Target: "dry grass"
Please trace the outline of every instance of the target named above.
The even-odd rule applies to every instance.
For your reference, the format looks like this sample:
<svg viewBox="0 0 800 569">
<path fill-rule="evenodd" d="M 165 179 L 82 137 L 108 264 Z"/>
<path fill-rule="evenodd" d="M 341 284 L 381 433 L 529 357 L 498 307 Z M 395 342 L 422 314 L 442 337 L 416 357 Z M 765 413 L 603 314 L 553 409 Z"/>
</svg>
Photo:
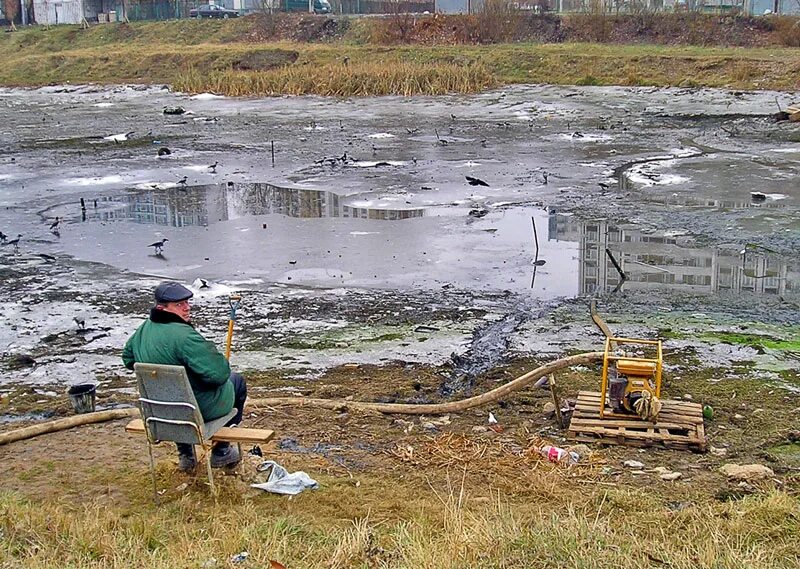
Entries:
<svg viewBox="0 0 800 569">
<path fill-rule="evenodd" d="M 186 92 L 212 92 L 231 96 L 288 94 L 295 95 L 313 94 L 326 96 L 435 95 L 450 93 L 473 93 L 495 86 L 498 81 L 481 65 L 462 66 L 444 63 L 432 64 L 400 63 L 389 65 L 374 63 L 357 63 L 348 65 L 338 64 L 295 66 L 288 66 L 264 72 L 239 72 L 233 71 L 205 74 L 192 70 L 177 77 L 173 84 L 174 88 Z"/>
<path fill-rule="evenodd" d="M 466 567 L 613 567 L 629 569 L 666 565 L 679 569 L 790 568 L 800 563 L 800 546 L 795 538 L 800 530 L 800 506 L 796 498 L 778 491 L 732 503 L 687 505 L 682 509 L 670 509 L 655 496 L 618 489 L 593 489 L 577 492 L 562 488 L 557 497 L 545 494 L 521 500 L 493 493 L 480 501 L 472 498 L 460 480 L 414 487 L 412 482 L 370 480 L 365 483 L 383 490 L 360 495 L 370 513 L 358 515 L 347 499 L 355 497 L 341 485 L 323 479 L 323 489 L 291 500 L 266 495 L 243 501 L 228 493 L 215 505 L 191 493 L 161 508 L 145 507 L 138 511 L 123 512 L 106 509 L 97 500 L 85 506 L 28 502 L 11 495 L 0 496 L 0 560 L 8 566 L 37 568 L 144 567 L 148 568 L 226 566 L 231 555 L 248 550 L 247 567 L 268 567 L 272 558 L 293 568 L 322 567 L 342 569 L 360 567 L 459 569 Z M 392 512 L 386 497 L 413 492 L 419 501 L 416 511 L 401 517 Z M 316 508 L 319 501 L 339 501 L 337 511 Z"/>
<path fill-rule="evenodd" d="M 168 83 L 189 91 L 212 90 L 233 95 L 284 94 L 376 95 L 387 94 L 405 95 L 471 92 L 510 83 L 674 85 L 795 90 L 800 54 L 789 48 L 761 48 L 687 47 L 692 35 L 682 29 L 683 19 L 665 17 L 656 24 L 648 18 L 618 20 L 602 14 L 553 18 L 519 17 L 500 3 L 490 3 L 486 13 L 463 17 L 401 17 L 354 22 L 344 37 L 321 25 L 326 18 L 289 19 L 275 23 L 275 38 L 259 18 L 245 18 L 219 22 L 188 20 L 95 26 L 85 31 L 76 26 L 57 26 L 47 30 L 35 27 L 0 36 L 0 47 L 5 55 L 0 72 L 0 85 L 29 86 L 67 82 L 135 83 Z M 773 44 L 797 45 L 797 19 L 761 19 L 752 22 L 762 36 L 777 37 Z M 628 29 L 641 30 L 651 45 L 623 45 L 619 43 L 565 43 L 579 38 L 624 41 L 616 36 Z M 313 42 L 287 42 L 284 35 L 306 37 L 302 21 L 335 35 Z M 693 17 L 689 20 L 704 30 L 704 38 L 721 36 L 712 25 L 715 19 Z M 383 25 L 392 33 L 380 40 L 403 44 L 391 48 L 370 43 Z M 542 32 L 527 43 L 520 26 Z M 661 31 L 685 47 L 663 45 Z"/>
</svg>

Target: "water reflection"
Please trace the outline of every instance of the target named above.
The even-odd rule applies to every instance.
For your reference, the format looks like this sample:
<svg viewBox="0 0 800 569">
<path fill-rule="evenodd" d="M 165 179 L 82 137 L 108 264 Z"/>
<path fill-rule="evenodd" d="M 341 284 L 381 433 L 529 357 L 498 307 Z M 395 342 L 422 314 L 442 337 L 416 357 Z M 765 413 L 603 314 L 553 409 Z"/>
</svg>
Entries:
<svg viewBox="0 0 800 569">
<path fill-rule="evenodd" d="M 247 183 L 229 184 L 146 190 L 119 196 L 98 198 L 87 215 L 87 219 L 106 221 L 124 220 L 139 223 L 177 227 L 192 226 L 207 226 L 212 223 L 256 215 L 276 214 L 300 218 L 336 217 L 381 220 L 398 220 L 423 217 L 425 209 L 390 207 L 390 203 L 339 195 L 333 192 L 320 190 L 285 188 L 265 183 Z"/>
<path fill-rule="evenodd" d="M 548 229 L 548 239 L 572 241 L 579 243 L 579 291 L 584 294 L 621 289 L 638 290 L 661 287 L 675 288 L 701 292 L 735 291 L 774 295 L 794 294 L 799 281 L 798 266 L 788 263 L 782 257 L 757 247 L 749 246 L 739 251 L 716 248 L 692 248 L 681 245 L 680 237 L 658 234 L 644 233 L 636 228 L 616 226 L 604 220 L 587 222 L 551 212 Z M 606 250 L 610 250 L 619 263 L 627 279 L 624 283 Z"/>
</svg>

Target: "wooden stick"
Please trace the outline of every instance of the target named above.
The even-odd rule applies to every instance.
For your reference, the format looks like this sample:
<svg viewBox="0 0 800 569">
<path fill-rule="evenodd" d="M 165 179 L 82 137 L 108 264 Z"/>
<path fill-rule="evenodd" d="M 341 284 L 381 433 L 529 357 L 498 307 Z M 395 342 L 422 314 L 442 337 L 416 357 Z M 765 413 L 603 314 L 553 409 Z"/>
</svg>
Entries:
<svg viewBox="0 0 800 569">
<path fill-rule="evenodd" d="M 623 282 L 627 280 L 627 276 L 626 275 L 608 247 L 605 251 L 607 255 L 610 259 L 614 267 L 617 271 L 619 273 L 620 277 Z"/>
<path fill-rule="evenodd" d="M 370 410 L 388 414 L 410 414 L 414 415 L 431 414 L 441 414 L 462 411 L 496 401 L 515 391 L 519 390 L 540 378 L 561 369 L 572 366 L 597 362 L 602 360 L 605 352 L 588 352 L 558 359 L 539 367 L 517 378 L 502 386 L 481 395 L 458 401 L 436 404 L 414 404 L 378 403 L 338 400 L 297 397 L 285 397 L 256 399 L 248 401 L 249 405 L 254 407 L 270 405 L 288 405 L 303 406 L 307 405 L 335 410 L 350 408 L 364 410 Z"/>
<path fill-rule="evenodd" d="M 56 432 L 68 429 L 77 426 L 108 421 L 111 420 L 130 417 L 137 417 L 141 414 L 138 408 L 128 408 L 124 409 L 116 409 L 96 412 L 78 415 L 22 428 L 2 433 L 0 433 L 0 446 L 6 444 L 27 439 L 43 434 Z"/>
<path fill-rule="evenodd" d="M 555 408 L 555 414 L 558 422 L 559 428 L 564 428 L 563 420 L 560 408 L 560 404 L 559 399 L 557 395 L 556 388 L 556 384 L 554 374 L 550 373 L 548 377 L 548 380 L 553 401 Z"/>
</svg>

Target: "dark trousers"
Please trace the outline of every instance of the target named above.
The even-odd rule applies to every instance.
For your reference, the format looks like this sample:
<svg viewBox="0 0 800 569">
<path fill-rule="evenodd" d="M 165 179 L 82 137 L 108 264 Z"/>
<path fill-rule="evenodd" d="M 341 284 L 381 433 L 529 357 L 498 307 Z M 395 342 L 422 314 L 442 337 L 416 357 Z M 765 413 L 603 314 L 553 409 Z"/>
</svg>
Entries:
<svg viewBox="0 0 800 569">
<path fill-rule="evenodd" d="M 240 424 L 242 420 L 244 408 L 247 396 L 247 387 L 244 377 L 240 374 L 235 372 L 230 374 L 229 381 L 233 384 L 234 390 L 234 407 L 237 411 L 236 415 L 224 425 L 231 426 Z M 176 443 L 179 453 L 189 455 L 193 455 L 193 445 L 180 443 Z"/>
<path fill-rule="evenodd" d="M 246 383 L 243 376 L 238 373 L 231 373 L 229 380 L 230 380 L 234 387 L 234 406 L 237 410 L 237 413 L 225 426 L 231 426 L 240 424 L 242 420 L 244 408 L 247 396 L 247 390 Z"/>
</svg>

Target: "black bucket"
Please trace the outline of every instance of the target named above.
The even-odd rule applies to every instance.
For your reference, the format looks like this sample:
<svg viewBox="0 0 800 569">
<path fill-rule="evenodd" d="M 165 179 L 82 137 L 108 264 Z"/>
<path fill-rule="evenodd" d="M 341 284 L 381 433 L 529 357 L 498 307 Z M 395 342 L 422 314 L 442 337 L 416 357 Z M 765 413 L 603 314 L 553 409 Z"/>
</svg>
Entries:
<svg viewBox="0 0 800 569">
<path fill-rule="evenodd" d="M 75 413 L 79 414 L 95 412 L 96 384 L 80 384 L 72 386 L 68 390 L 68 394 Z"/>
</svg>

